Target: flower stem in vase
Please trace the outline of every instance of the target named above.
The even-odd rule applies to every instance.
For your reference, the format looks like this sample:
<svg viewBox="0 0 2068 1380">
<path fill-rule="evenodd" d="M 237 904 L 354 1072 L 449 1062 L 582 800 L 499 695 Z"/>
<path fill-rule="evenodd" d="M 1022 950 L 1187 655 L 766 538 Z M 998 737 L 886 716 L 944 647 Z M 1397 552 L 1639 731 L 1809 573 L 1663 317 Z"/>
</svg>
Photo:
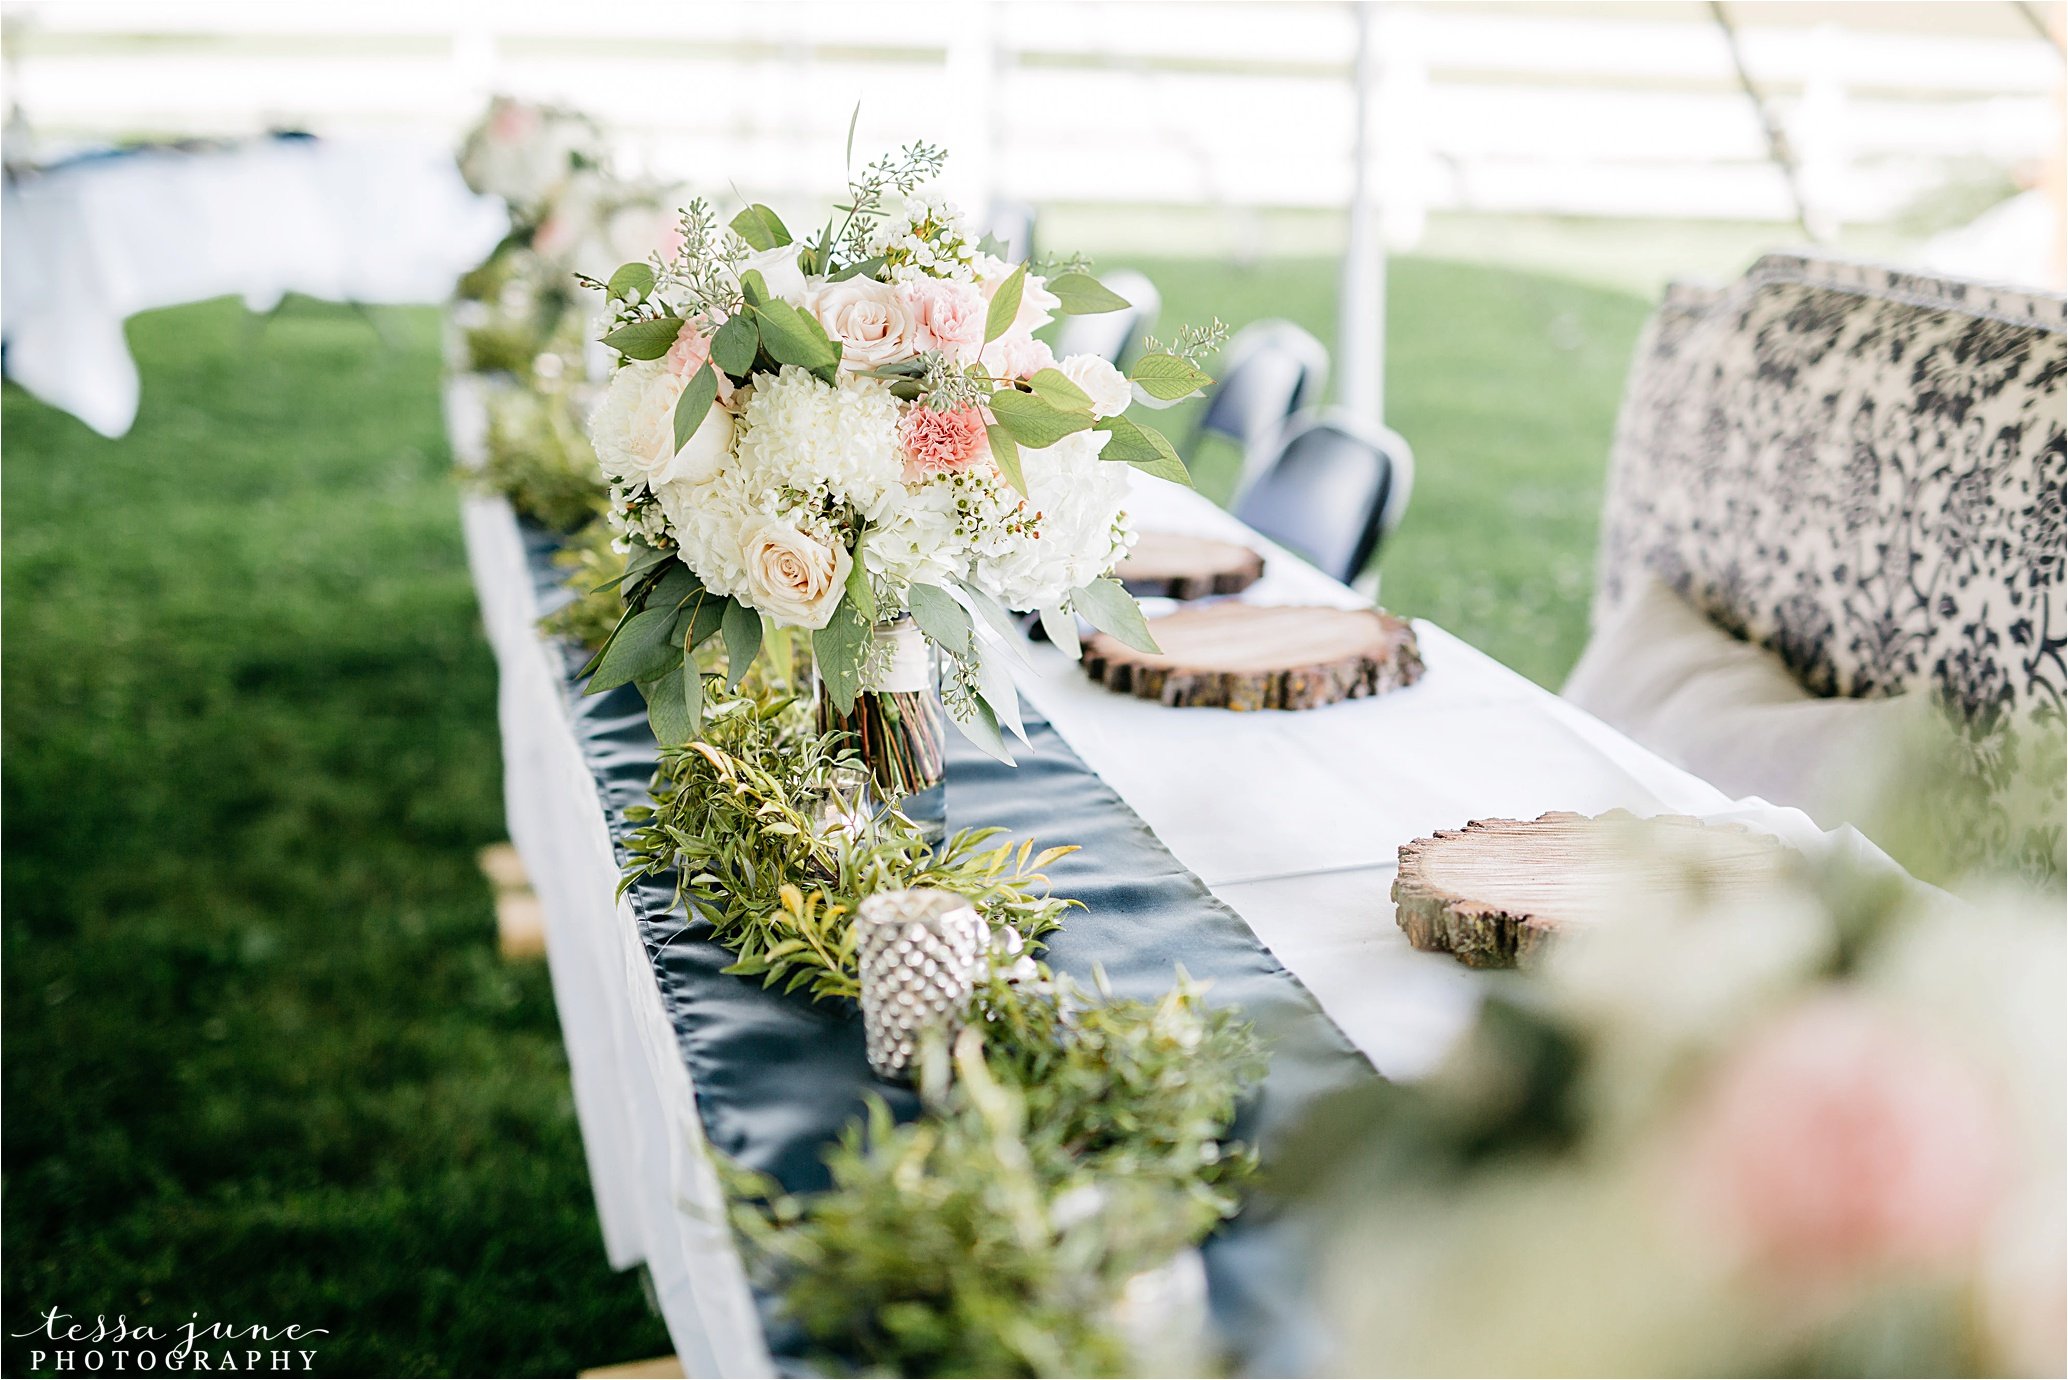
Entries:
<svg viewBox="0 0 2068 1380">
<path fill-rule="evenodd" d="M 929 842 L 937 842 L 945 833 L 945 711 L 940 694 L 937 662 L 932 648 L 909 617 L 876 625 L 865 684 L 849 714 L 841 715 L 822 692 L 818 702 L 818 721 L 821 732 L 845 733 L 866 765 L 881 805 L 899 812 L 920 828 Z"/>
</svg>

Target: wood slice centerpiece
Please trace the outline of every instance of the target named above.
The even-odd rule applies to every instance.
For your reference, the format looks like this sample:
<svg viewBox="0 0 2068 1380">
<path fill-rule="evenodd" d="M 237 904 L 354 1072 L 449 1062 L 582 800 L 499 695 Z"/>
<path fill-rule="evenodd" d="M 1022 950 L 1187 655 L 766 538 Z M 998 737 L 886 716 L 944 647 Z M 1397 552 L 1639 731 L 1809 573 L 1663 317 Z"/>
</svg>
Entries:
<svg viewBox="0 0 2068 1380">
<path fill-rule="evenodd" d="M 1084 642 L 1082 664 L 1090 676 L 1112 689 L 1173 706 L 1209 706 L 1233 709 L 1309 709 L 1410 685 L 1424 668 L 1412 628 L 1405 620 L 1379 610 L 1221 603 L 1183 610 L 1149 622 L 1161 653 L 1142 653 L 1103 633 Z"/>
<path fill-rule="evenodd" d="M 1182 600 L 1237 593 L 1255 583 L 1263 574 L 1264 560 L 1258 552 L 1237 543 L 1182 533 L 1149 531 L 1141 533 L 1129 554 L 1118 564 L 1115 574 L 1136 597 L 1161 597 Z"/>
<path fill-rule="evenodd" d="M 1416 949 L 1448 952 L 1470 967 L 1529 965 L 1558 936 L 1634 909 L 1687 910 L 1769 885 L 1796 857 L 1777 839 L 1736 824 L 1709 824 L 1688 816 L 1637 817 L 1621 810 L 1598 816 L 1553 811 L 1531 821 L 1484 819 L 1402 845 L 1393 893 L 1398 923 Z"/>
</svg>

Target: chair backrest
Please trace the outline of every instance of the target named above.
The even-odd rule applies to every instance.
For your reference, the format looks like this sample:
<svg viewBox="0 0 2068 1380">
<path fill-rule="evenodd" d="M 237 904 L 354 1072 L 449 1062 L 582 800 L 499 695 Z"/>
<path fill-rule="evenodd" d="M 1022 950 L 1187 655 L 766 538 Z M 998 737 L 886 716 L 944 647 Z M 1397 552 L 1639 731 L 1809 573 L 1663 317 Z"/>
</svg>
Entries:
<svg viewBox="0 0 2068 1380">
<path fill-rule="evenodd" d="M 1235 515 L 1262 534 L 1304 556 L 1326 572 L 1347 583 L 1357 578 L 1404 512 L 1412 484 L 1413 462 L 1407 443 L 1394 432 L 1357 423 L 1343 413 L 1310 414 L 1291 420 L 1261 444 L 1270 449 L 1269 462 L 1234 506 Z"/>
<path fill-rule="evenodd" d="M 1087 353 L 1103 358 L 1118 366 L 1132 347 L 1137 347 L 1143 335 L 1152 330 L 1160 309 L 1160 294 L 1150 279 L 1134 270 L 1121 269 L 1099 275 L 1104 286 L 1130 303 L 1129 308 L 1105 313 L 1063 317 L 1053 348 L 1058 358 Z"/>
<path fill-rule="evenodd" d="M 2068 299 L 1802 255 L 1774 254 L 1724 291 L 1674 287 L 1641 336 L 1617 425 L 1610 467 L 1596 599 L 1597 618 L 1654 571 L 1720 625 L 1776 652 L 1812 692 L 1871 698 L 1933 685 L 1973 717 L 2019 707 L 2063 707 L 2063 374 L 2068 362 Z"/>
<path fill-rule="evenodd" d="M 1870 698 L 1929 689 L 1962 714 L 1985 798 L 1949 811 L 1940 824 L 1996 850 L 2001 841 L 2034 876 L 2059 867 L 2064 788 L 2057 747 L 2046 742 L 2063 720 L 2068 613 L 2064 606 L 2064 374 L 2068 374 L 2068 298 L 1814 257 L 1770 254 L 1726 290 L 1672 289 L 1640 339 L 1619 418 L 1610 466 L 1595 610 L 1597 622 L 1654 573 L 1722 627 L 1775 652 L 1810 691 Z M 2042 802 L 2028 797 L 2010 765 L 2050 754 Z"/>
<path fill-rule="evenodd" d="M 1012 263 L 1028 262 L 1034 253 L 1037 212 L 1030 202 L 999 198 L 992 201 L 986 218 L 988 233 L 1001 247 L 999 256 Z"/>
<path fill-rule="evenodd" d="M 1193 441 L 1212 433 L 1234 443 L 1246 459 L 1235 492 L 1243 492 L 1261 472 L 1250 467 L 1270 460 L 1270 451 L 1262 445 L 1292 416 L 1319 403 L 1326 384 L 1329 362 L 1326 346 L 1297 323 L 1276 319 L 1256 322 L 1242 328 L 1219 354 L 1216 383 L 1211 388 Z"/>
</svg>

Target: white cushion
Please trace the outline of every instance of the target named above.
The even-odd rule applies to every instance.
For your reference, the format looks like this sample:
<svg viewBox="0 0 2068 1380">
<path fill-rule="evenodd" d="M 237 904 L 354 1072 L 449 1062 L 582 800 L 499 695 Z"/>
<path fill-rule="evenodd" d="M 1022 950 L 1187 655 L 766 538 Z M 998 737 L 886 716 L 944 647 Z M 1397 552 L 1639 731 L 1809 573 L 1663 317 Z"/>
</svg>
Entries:
<svg viewBox="0 0 2068 1380">
<path fill-rule="evenodd" d="M 1563 691 L 1565 698 L 1736 798 L 1751 795 L 1802 809 L 1825 828 L 1862 821 L 1873 805 L 1877 785 L 1908 753 L 1931 720 L 1928 696 L 1874 700 L 1818 698 L 1805 691 L 1775 655 L 1722 631 L 1666 585 L 1652 578 L 1598 625 Z"/>
</svg>

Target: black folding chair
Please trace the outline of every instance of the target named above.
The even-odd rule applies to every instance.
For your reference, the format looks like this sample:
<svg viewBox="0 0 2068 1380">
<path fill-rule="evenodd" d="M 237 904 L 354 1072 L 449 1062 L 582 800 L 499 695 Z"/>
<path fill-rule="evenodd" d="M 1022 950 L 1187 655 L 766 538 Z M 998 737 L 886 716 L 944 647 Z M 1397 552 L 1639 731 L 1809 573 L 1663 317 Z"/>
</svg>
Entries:
<svg viewBox="0 0 2068 1380">
<path fill-rule="evenodd" d="M 1328 351 L 1316 337 L 1294 322 L 1274 319 L 1256 322 L 1242 328 L 1221 353 L 1215 371 L 1220 376 L 1211 389 L 1192 442 L 1191 453 L 1196 454 L 1201 441 L 1210 434 L 1235 444 L 1245 463 L 1235 491 L 1239 498 L 1271 456 L 1265 444 L 1296 414 L 1319 403 L 1326 384 L 1329 365 Z"/>
<path fill-rule="evenodd" d="M 1234 514 L 1262 534 L 1312 561 L 1316 566 L 1347 584 L 1355 581 L 1402 518 L 1413 485 L 1413 457 L 1407 443 L 1393 431 L 1360 423 L 1339 411 L 1298 416 L 1261 444 L 1265 456 L 1255 480 L 1234 504 Z"/>
<path fill-rule="evenodd" d="M 993 199 L 987 216 L 988 232 L 1000 247 L 1000 256 L 1009 262 L 1020 263 L 1030 261 L 1034 252 L 1037 211 L 1031 203 L 1011 199 Z"/>
</svg>

